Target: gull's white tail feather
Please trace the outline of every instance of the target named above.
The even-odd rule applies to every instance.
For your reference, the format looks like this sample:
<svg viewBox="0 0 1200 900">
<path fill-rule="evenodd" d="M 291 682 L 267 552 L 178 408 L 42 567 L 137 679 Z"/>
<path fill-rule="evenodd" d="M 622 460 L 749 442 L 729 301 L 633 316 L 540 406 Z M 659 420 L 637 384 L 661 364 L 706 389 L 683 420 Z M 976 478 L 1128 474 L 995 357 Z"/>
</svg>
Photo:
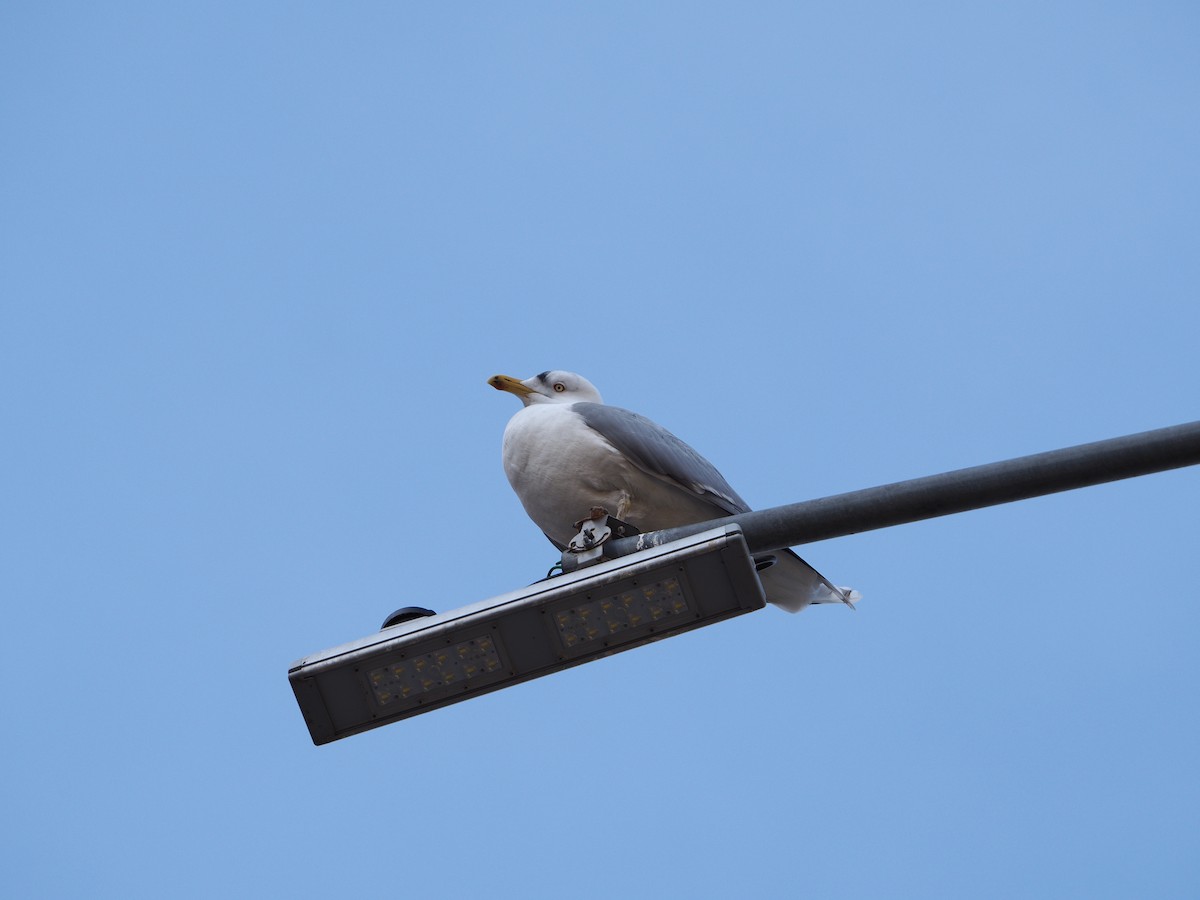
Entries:
<svg viewBox="0 0 1200 900">
<path fill-rule="evenodd" d="M 791 550 L 776 552 L 777 563 L 759 572 L 768 601 L 789 612 L 798 612 L 813 603 L 844 603 L 852 608 L 861 598 L 861 593 L 848 587 L 836 587 Z"/>
</svg>

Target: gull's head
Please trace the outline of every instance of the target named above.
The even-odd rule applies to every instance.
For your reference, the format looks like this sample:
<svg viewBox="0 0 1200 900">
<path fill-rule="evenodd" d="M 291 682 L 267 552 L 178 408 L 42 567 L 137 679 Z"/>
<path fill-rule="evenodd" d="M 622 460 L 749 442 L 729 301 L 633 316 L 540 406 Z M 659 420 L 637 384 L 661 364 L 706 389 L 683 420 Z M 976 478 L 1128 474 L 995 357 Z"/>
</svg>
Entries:
<svg viewBox="0 0 1200 900">
<path fill-rule="evenodd" d="M 544 403 L 572 403 L 584 401 L 602 403 L 601 395 L 588 380 L 575 373 L 559 370 L 545 371 L 523 381 L 506 375 L 494 375 L 487 382 L 496 389 L 514 394 L 527 406 Z"/>
</svg>

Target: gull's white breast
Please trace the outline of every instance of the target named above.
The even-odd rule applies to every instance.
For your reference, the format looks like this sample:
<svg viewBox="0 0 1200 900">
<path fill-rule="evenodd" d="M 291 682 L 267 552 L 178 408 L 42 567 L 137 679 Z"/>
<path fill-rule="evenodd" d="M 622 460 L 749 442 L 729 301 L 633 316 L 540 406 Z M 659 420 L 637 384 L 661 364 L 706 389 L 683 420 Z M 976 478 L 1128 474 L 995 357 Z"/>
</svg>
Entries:
<svg viewBox="0 0 1200 900">
<path fill-rule="evenodd" d="M 504 432 L 502 456 L 506 476 L 531 519 L 552 539 L 565 545 L 575 533 L 573 523 L 585 516 L 591 507 L 599 505 L 618 517 L 630 496 L 629 465 L 611 443 L 585 424 L 584 420 L 565 403 L 527 406 L 513 415 Z"/>
<path fill-rule="evenodd" d="M 639 468 L 566 404 L 534 404 L 515 413 L 504 431 L 502 458 L 506 476 L 530 518 L 549 538 L 565 546 L 577 529 L 572 526 L 597 505 L 644 531 L 672 527 L 717 517 L 723 513 L 696 493 Z"/>
</svg>

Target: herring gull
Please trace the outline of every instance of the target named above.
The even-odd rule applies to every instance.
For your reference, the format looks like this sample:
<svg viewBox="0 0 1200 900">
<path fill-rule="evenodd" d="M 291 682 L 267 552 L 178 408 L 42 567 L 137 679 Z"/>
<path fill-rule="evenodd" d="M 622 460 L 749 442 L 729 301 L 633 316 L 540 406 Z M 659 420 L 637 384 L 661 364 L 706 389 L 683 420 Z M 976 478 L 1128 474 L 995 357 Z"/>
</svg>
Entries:
<svg viewBox="0 0 1200 900">
<path fill-rule="evenodd" d="M 637 413 L 604 404 L 597 389 L 581 375 L 553 369 L 524 380 L 496 374 L 487 382 L 498 390 L 513 393 L 524 405 L 512 418 L 504 431 L 502 461 L 509 481 L 531 520 L 562 550 L 576 533 L 575 522 L 599 506 L 643 532 L 675 527 L 749 511 L 750 507 L 707 459 L 663 427 Z M 773 554 L 777 563 L 759 572 L 769 601 L 794 613 L 812 603 L 857 601 L 859 593 L 833 586 L 789 549 Z"/>
</svg>

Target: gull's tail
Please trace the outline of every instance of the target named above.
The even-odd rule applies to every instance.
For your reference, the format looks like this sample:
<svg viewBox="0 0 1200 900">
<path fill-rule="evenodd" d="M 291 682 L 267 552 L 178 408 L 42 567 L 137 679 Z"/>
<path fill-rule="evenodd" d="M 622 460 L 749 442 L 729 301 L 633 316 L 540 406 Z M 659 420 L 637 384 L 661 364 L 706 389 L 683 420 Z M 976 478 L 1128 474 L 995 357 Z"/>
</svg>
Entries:
<svg viewBox="0 0 1200 900">
<path fill-rule="evenodd" d="M 813 603 L 843 603 L 853 608 L 862 595 L 857 591 L 844 587 L 835 586 L 791 550 L 782 550 L 771 554 L 775 559 L 774 564 L 762 569 L 759 573 L 768 601 L 789 612 L 798 612 Z"/>
</svg>

